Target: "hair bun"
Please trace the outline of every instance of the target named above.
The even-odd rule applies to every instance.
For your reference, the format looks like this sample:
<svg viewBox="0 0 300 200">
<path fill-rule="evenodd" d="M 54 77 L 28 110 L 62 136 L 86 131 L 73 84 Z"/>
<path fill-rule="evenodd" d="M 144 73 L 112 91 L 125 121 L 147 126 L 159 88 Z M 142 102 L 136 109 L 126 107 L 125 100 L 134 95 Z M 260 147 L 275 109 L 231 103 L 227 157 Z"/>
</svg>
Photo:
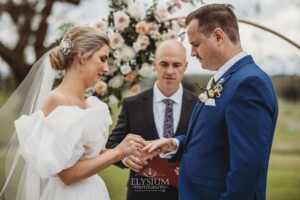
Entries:
<svg viewBox="0 0 300 200">
<path fill-rule="evenodd" d="M 67 58 L 65 57 L 68 57 L 64 55 L 60 47 L 55 47 L 57 48 L 52 49 L 49 56 L 50 56 L 50 62 L 53 69 L 59 71 L 65 70 L 67 67 Z"/>
</svg>

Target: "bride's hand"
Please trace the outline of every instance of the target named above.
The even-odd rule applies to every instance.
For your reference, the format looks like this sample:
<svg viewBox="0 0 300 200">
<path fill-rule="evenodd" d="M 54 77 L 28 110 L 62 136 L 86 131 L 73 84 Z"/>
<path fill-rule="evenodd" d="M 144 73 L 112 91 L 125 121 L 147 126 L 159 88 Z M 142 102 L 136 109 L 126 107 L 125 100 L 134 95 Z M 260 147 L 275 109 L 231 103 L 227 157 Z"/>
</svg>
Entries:
<svg viewBox="0 0 300 200">
<path fill-rule="evenodd" d="M 141 136 L 132 134 L 128 134 L 123 140 L 115 149 L 118 153 L 120 155 L 121 159 L 130 155 L 134 152 L 141 149 L 148 144 Z"/>
</svg>

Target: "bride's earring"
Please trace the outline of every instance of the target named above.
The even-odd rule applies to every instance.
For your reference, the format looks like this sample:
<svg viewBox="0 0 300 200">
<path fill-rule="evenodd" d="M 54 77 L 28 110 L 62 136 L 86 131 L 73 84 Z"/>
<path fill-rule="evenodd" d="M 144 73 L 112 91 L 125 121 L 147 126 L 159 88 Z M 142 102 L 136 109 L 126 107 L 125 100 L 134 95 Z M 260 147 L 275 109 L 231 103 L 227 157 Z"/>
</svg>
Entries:
<svg viewBox="0 0 300 200">
<path fill-rule="evenodd" d="M 86 63 L 82 61 L 80 62 L 81 66 L 81 70 L 79 71 L 83 72 L 84 70 L 85 64 Z"/>
</svg>

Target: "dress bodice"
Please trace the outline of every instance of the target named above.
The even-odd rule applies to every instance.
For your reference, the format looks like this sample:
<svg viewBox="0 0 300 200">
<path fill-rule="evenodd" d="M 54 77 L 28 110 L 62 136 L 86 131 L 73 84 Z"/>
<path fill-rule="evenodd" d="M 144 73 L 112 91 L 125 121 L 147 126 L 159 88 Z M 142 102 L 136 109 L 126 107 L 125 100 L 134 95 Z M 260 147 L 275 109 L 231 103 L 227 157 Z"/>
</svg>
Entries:
<svg viewBox="0 0 300 200">
<path fill-rule="evenodd" d="M 42 178 L 47 178 L 58 173 L 64 169 L 71 167 L 79 160 L 85 158 L 91 158 L 97 156 L 102 148 L 104 148 L 108 137 L 109 130 L 109 126 L 112 122 L 107 105 L 95 97 L 91 96 L 86 100 L 87 108 L 83 109 L 77 106 L 59 106 L 48 115 L 45 117 L 42 111 L 38 111 L 29 116 L 24 115 L 15 121 L 15 125 L 21 148 L 20 152 L 34 172 L 35 172 Z"/>
</svg>

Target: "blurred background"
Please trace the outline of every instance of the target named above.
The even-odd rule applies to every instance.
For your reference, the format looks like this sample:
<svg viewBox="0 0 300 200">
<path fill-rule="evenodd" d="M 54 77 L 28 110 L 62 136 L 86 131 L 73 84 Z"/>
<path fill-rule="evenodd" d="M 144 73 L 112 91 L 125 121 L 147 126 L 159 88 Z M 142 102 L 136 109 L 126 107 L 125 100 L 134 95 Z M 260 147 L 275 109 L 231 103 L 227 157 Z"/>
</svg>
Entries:
<svg viewBox="0 0 300 200">
<path fill-rule="evenodd" d="M 172 18 L 184 17 L 189 12 L 206 3 L 230 3 L 234 5 L 236 14 L 239 19 L 249 21 L 264 26 L 294 42 L 294 44 L 271 33 L 255 26 L 240 22 L 240 32 L 243 48 L 253 56 L 258 65 L 270 75 L 277 91 L 279 102 L 279 116 L 271 154 L 268 178 L 267 195 L 267 200 L 300 200 L 300 194 L 300 71 L 300 0 L 250 0 L 246 1 L 238 0 L 220 1 L 194 1 L 190 4 L 182 4 L 180 8 L 167 17 Z M 112 1 L 101 0 L 0 0 L 0 108 L 26 75 L 35 61 L 51 48 L 64 33 L 64 29 L 68 24 L 81 25 L 93 25 L 102 20 L 108 18 Z M 100 173 L 108 188 L 112 200 L 124 200 L 128 175 L 128 171 L 112 166 Z M 183 42 L 187 49 L 189 65 L 183 82 L 186 87 L 198 94 L 194 87 L 194 83 L 205 85 L 213 73 L 203 70 L 197 60 L 190 57 L 190 47 L 185 36 Z M 153 86 L 155 79 L 155 72 L 151 77 L 141 81 L 141 91 Z M 143 0 L 128 0 L 127 3 L 142 2 L 150 6 L 155 3 L 164 5 L 163 1 Z M 117 104 L 110 103 L 115 125 L 120 108 Z M 124 97 L 136 94 L 128 90 L 121 91 Z M 0 151 L 4 146 L 5 141 L 0 141 Z M 0 177 L 0 185 L 3 185 L 3 177 Z"/>
</svg>

